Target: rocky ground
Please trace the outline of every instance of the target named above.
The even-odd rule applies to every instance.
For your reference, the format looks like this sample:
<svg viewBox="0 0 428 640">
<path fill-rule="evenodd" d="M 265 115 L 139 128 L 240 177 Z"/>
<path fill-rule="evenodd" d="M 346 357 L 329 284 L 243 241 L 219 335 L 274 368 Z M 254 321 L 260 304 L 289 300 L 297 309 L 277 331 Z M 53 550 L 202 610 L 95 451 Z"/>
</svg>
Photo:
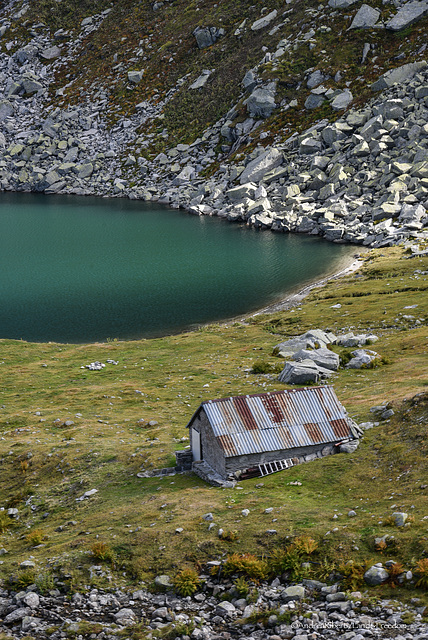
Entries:
<svg viewBox="0 0 428 640">
<path fill-rule="evenodd" d="M 390 600 L 378 600 L 375 605 L 366 594 L 356 591 L 349 593 L 341 592 L 340 583 L 328 584 L 312 580 L 304 580 L 298 584 L 290 586 L 279 579 L 258 586 L 254 602 L 241 598 L 231 582 L 200 574 L 204 589 L 194 596 L 180 597 L 168 589 L 168 576 L 158 576 L 159 589 L 163 584 L 164 593 L 153 594 L 143 589 L 129 593 L 118 590 L 107 591 L 94 588 L 84 594 L 76 593 L 70 597 L 62 595 L 59 589 L 53 589 L 46 595 L 39 595 L 33 587 L 21 592 L 0 591 L 0 630 L 15 638 L 96 638 L 100 640 L 112 640 L 116 638 L 140 638 L 161 637 L 202 640 L 229 640 L 234 637 L 243 640 L 315 640 L 319 638 L 339 638 L 349 640 L 360 640 L 365 637 L 384 638 L 395 638 L 399 640 L 423 640 L 428 635 L 428 624 L 423 621 L 424 607 L 419 606 L 416 597 L 409 606 Z M 366 582 L 378 585 L 387 572 L 379 563 L 366 573 Z M 93 573 L 101 573 L 101 567 L 93 566 Z"/>
<path fill-rule="evenodd" d="M 32 39 L 20 48 L 17 40 L 8 40 L 12 25 L 25 14 L 26 6 L 12 1 L 4 10 L 0 28 L 2 51 L 0 58 L 0 184 L 2 190 L 84 195 L 117 196 L 156 201 L 200 215 L 215 215 L 252 226 L 282 232 L 294 231 L 322 236 L 328 240 L 377 247 L 428 239 L 428 69 L 426 61 L 410 62 L 385 72 L 371 86 L 373 98 L 360 108 L 354 107 L 355 100 L 350 89 L 325 89 L 326 74 L 308 69 L 304 81 L 310 92 L 302 112 L 309 112 L 328 102 L 338 118 L 333 122 L 321 117 L 306 131 L 276 138 L 275 142 L 265 147 L 266 131 L 260 133 L 257 145 L 247 154 L 230 155 L 261 127 L 278 106 L 275 100 L 276 83 L 263 83 L 257 74 L 264 63 L 278 60 L 302 40 L 302 33 L 296 35 L 296 42 L 280 40 L 274 53 L 267 53 L 257 66 L 244 74 L 240 99 L 247 111 L 245 120 L 238 118 L 238 103 L 191 144 L 177 144 L 152 157 L 147 152 L 155 135 L 149 125 L 157 118 L 162 118 L 164 108 L 179 89 L 180 82 L 158 100 L 144 100 L 110 127 L 107 117 L 107 92 L 100 90 L 73 107 L 53 105 L 50 87 L 58 73 L 78 55 L 82 45 L 103 24 L 111 9 L 84 19 L 74 35 L 63 43 L 64 29 L 52 33 L 41 24 L 26 25 Z M 407 2 L 383 28 L 401 30 L 424 16 L 425 3 Z M 380 23 L 364 4 L 356 13 L 350 28 L 378 28 Z M 215 42 L 222 34 L 201 28 L 194 36 L 201 49 Z M 250 26 L 256 32 L 271 27 L 278 17 L 275 10 Z M 203 91 L 210 72 L 205 71 L 186 91 Z M 132 70 L 127 76 L 131 85 L 142 80 Z M 55 91 L 57 100 L 67 91 L 67 85 Z M 292 100 L 281 107 L 284 112 L 296 106 Z M 201 174 L 211 166 L 215 169 L 208 179 Z"/>
</svg>

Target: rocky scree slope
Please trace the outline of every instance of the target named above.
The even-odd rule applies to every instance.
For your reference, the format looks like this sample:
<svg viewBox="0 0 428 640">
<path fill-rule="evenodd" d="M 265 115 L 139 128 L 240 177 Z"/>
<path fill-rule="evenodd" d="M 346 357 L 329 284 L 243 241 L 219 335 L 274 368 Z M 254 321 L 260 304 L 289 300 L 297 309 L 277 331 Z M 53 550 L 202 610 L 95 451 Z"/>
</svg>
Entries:
<svg viewBox="0 0 428 640">
<path fill-rule="evenodd" d="M 0 609 L 3 619 L 0 623 L 0 628 L 13 638 L 79 638 L 90 637 L 99 639 L 163 637 L 202 640 L 229 640 L 234 637 L 243 640 L 269 640 L 315 638 L 345 638 L 359 640 L 365 637 L 394 637 L 409 640 L 423 640 L 428 632 L 427 624 L 423 620 L 424 607 L 418 606 L 417 598 L 411 606 L 388 600 L 381 600 L 373 605 L 359 592 L 347 594 L 340 590 L 340 582 L 329 586 L 319 581 L 306 579 L 297 585 L 286 586 L 278 579 L 258 587 L 257 602 L 252 604 L 238 594 L 230 581 L 219 581 L 201 573 L 205 582 L 204 591 L 191 597 L 178 597 L 171 591 L 157 595 L 142 589 L 128 593 L 117 589 L 110 592 L 95 587 L 84 594 L 76 593 L 70 598 L 62 595 L 58 589 L 52 589 L 49 595 L 40 595 L 33 589 L 17 592 L 0 591 Z M 378 573 L 385 570 L 377 567 Z"/>
<path fill-rule="evenodd" d="M 12 0 L 0 13 L 0 182 L 2 190 L 84 195 L 119 196 L 156 201 L 200 215 L 215 215 L 263 229 L 309 233 L 337 242 L 349 242 L 377 247 L 428 239 L 428 70 L 425 58 L 427 2 L 384 3 L 379 7 L 346 0 L 333 0 L 315 5 L 288 1 L 283 5 L 241 7 L 247 15 L 217 15 L 218 26 L 204 26 L 218 5 L 195 5 L 176 28 L 184 37 L 159 44 L 186 7 L 180 2 L 143 4 L 142 23 L 133 28 L 145 35 L 133 49 L 124 14 L 135 12 L 134 5 L 117 2 L 97 13 L 90 12 L 100 4 L 86 3 L 81 8 L 87 14 L 77 26 L 54 30 L 47 16 L 36 22 L 37 4 Z M 120 24 L 124 46 L 112 55 L 112 76 L 95 78 L 88 51 L 97 50 L 99 65 L 118 46 L 115 40 L 100 47 L 109 30 Z M 216 83 L 236 51 L 241 53 L 240 79 L 224 97 Z M 214 102 L 217 94 L 221 108 L 214 123 L 208 123 L 204 105 Z M 189 118 L 187 133 L 174 125 L 183 121 L 183 109 Z M 183 60 L 182 41 L 189 47 L 190 68 Z M 337 41 L 343 44 L 344 59 L 337 59 Z M 197 107 L 202 112 L 195 130 L 193 115 Z M 220 67 L 204 69 L 202 65 L 215 60 Z M 50 6 L 47 0 L 38 7 L 42 14 Z M 166 63 L 176 73 L 162 71 Z"/>
</svg>

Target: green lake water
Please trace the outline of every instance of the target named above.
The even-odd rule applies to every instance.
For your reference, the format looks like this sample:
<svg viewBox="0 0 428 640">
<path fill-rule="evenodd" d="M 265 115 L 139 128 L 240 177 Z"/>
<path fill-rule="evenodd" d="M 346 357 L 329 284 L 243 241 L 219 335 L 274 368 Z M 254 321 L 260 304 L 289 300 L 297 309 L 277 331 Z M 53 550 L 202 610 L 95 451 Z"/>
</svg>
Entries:
<svg viewBox="0 0 428 640">
<path fill-rule="evenodd" d="M 47 196 L 32 194 L 0 193 L 0 338 L 81 343 L 117 338 L 131 339 L 164 335 L 205 323 L 233 317 L 268 305 L 287 293 L 333 269 L 338 262 L 350 253 L 350 247 L 329 243 L 313 237 L 262 232 L 215 218 L 198 217 L 151 203 L 118 199 Z"/>
</svg>

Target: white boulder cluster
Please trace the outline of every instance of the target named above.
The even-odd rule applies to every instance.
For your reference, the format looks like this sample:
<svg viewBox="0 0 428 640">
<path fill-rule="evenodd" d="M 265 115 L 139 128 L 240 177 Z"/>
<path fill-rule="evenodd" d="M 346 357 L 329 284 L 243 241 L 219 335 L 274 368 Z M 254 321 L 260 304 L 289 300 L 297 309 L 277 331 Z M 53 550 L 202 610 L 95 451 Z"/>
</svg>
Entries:
<svg viewBox="0 0 428 640">
<path fill-rule="evenodd" d="M 331 376 L 331 374 L 339 369 L 340 363 L 340 356 L 328 348 L 328 345 L 336 344 L 342 347 L 360 347 L 377 341 L 378 337 L 372 334 L 362 334 L 354 335 L 352 332 L 337 336 L 333 333 L 315 329 L 276 345 L 273 350 L 273 355 L 292 359 L 286 362 L 284 368 L 278 377 L 278 381 L 288 384 L 299 384 L 316 383 Z M 371 350 L 359 348 L 351 352 L 352 357 L 345 367 L 358 369 L 366 367 L 379 357 L 377 353 Z"/>
</svg>

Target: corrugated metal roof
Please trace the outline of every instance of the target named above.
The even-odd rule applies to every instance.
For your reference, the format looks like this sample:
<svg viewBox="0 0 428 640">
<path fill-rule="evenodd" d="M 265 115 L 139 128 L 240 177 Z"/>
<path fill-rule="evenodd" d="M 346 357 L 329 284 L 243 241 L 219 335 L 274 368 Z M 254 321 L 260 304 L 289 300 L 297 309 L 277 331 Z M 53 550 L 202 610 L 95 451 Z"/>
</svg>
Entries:
<svg viewBox="0 0 428 640">
<path fill-rule="evenodd" d="M 203 402 L 195 415 L 203 408 L 213 429 L 214 434 L 223 450 L 226 457 L 287 449 L 315 444 L 336 442 L 353 436 L 351 429 L 352 422 L 337 398 L 332 386 L 324 386 L 244 396 L 239 396 Z"/>
</svg>

